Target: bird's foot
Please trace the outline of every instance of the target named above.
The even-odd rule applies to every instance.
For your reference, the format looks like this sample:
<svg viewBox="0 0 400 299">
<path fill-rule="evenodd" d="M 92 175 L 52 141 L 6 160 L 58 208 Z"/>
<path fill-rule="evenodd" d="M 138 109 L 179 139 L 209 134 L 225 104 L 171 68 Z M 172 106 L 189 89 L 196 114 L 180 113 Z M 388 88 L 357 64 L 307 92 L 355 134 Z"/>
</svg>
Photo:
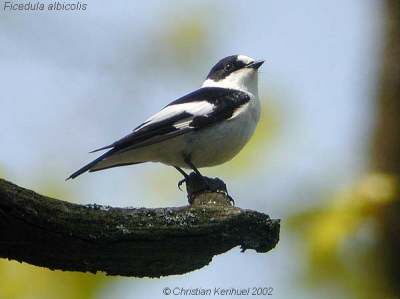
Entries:
<svg viewBox="0 0 400 299">
<path fill-rule="evenodd" d="M 189 201 L 189 203 L 192 203 L 194 198 L 196 194 L 203 192 L 220 192 L 225 194 L 228 198 L 230 202 L 234 205 L 234 201 L 232 197 L 228 193 L 226 185 L 221 179 L 217 178 L 211 178 L 200 175 L 196 172 L 192 172 L 184 179 L 178 182 L 178 187 L 181 191 L 181 185 L 185 182 Z"/>
<path fill-rule="evenodd" d="M 183 191 L 181 187 L 183 183 L 187 182 L 186 181 L 186 178 L 185 178 L 181 180 L 180 180 L 177 185 L 179 190 L 182 191 Z"/>
</svg>

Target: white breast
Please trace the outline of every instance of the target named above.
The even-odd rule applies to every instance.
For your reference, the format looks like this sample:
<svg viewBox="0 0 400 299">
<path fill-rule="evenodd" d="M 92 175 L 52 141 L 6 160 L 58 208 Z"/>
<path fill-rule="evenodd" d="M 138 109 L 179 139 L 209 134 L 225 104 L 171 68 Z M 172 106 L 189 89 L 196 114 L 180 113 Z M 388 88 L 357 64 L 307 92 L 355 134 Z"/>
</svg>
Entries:
<svg viewBox="0 0 400 299">
<path fill-rule="evenodd" d="M 238 110 L 229 120 L 220 123 L 192 134 L 188 134 L 184 136 L 185 148 L 187 152 L 191 157 L 194 164 L 198 167 L 205 167 L 217 165 L 227 162 L 237 155 L 249 140 L 254 132 L 260 116 L 260 104 L 258 98 L 254 97 L 251 101 Z M 187 167 L 184 164 L 180 167 Z"/>
</svg>

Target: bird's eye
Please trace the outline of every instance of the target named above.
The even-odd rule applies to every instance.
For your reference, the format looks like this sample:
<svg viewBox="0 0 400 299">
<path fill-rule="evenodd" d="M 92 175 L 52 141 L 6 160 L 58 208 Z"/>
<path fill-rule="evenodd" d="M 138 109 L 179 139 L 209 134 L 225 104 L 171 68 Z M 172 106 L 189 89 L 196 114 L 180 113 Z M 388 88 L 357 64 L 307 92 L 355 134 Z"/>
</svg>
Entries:
<svg viewBox="0 0 400 299">
<path fill-rule="evenodd" d="M 227 71 L 231 69 L 232 67 L 232 65 L 231 64 L 227 64 L 225 67 L 225 71 L 226 69 Z"/>
</svg>

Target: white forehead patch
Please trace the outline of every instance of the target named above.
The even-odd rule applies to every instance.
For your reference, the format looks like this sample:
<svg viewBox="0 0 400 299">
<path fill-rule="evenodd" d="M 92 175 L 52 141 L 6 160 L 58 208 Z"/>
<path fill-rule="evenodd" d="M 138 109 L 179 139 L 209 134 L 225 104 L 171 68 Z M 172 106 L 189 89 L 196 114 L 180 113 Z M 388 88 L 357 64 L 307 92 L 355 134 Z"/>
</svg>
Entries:
<svg viewBox="0 0 400 299">
<path fill-rule="evenodd" d="M 255 62 L 253 61 L 255 60 L 250 57 L 243 55 L 238 55 L 237 58 L 238 60 L 244 62 L 242 63 L 248 64 L 252 62 Z"/>
</svg>

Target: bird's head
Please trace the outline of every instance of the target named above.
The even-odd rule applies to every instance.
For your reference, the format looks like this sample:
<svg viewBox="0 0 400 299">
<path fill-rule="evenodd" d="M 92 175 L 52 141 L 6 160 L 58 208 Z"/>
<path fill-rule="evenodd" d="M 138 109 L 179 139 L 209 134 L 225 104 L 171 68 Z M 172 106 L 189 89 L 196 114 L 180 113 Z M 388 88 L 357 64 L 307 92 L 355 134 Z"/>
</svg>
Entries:
<svg viewBox="0 0 400 299">
<path fill-rule="evenodd" d="M 249 92 L 253 94 L 257 94 L 258 86 L 258 77 L 257 75 L 259 67 L 265 62 L 261 60 L 257 61 L 245 55 L 233 55 L 224 58 L 214 65 L 208 75 L 202 87 L 218 87 L 234 89 Z"/>
</svg>

